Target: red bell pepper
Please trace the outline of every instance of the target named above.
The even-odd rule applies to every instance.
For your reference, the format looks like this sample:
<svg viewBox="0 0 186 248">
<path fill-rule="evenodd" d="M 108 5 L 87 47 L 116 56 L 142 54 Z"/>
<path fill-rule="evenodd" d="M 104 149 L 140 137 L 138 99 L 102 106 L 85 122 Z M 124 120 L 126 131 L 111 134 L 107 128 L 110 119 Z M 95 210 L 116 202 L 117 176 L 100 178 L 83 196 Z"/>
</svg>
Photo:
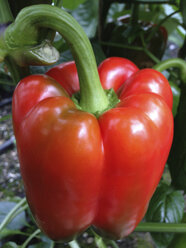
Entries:
<svg viewBox="0 0 186 248">
<path fill-rule="evenodd" d="M 49 77 L 41 75 L 33 75 L 23 79 L 16 88 L 13 99 L 13 113 L 14 127 L 17 140 L 22 173 L 29 203 L 38 224 L 51 238 L 56 239 L 66 238 L 85 229 L 90 225 L 94 225 L 117 237 L 127 236 L 136 226 L 144 215 L 151 197 L 159 181 L 165 165 L 172 141 L 173 129 L 173 120 L 171 112 L 172 102 L 172 93 L 166 78 L 160 73 L 152 69 L 145 69 L 140 71 L 133 65 L 134 74 L 126 80 L 126 75 L 132 72 L 125 69 L 131 62 L 122 58 L 109 58 L 103 62 L 99 68 L 100 77 L 104 73 L 102 84 L 106 87 L 109 85 L 117 90 L 121 83 L 125 81 L 118 105 L 102 114 L 98 119 L 91 114 L 78 110 L 62 88 L 53 80 Z M 70 92 L 74 86 L 69 84 L 73 76 L 77 79 L 77 75 L 74 75 L 74 63 L 72 61 L 72 75 L 68 69 L 66 75 L 70 75 L 68 81 L 64 71 L 68 67 L 69 63 L 53 68 L 51 72 L 62 68 L 60 80 L 65 79 L 65 87 L 71 87 Z M 123 76 L 121 64 L 115 65 L 116 60 L 123 61 Z M 100 70 L 103 66 L 105 70 Z"/>
<path fill-rule="evenodd" d="M 32 75 L 21 80 L 15 90 L 13 98 L 13 122 L 21 168 L 26 194 L 32 212 L 40 228 L 51 238 L 55 240 L 68 239 L 81 232 L 92 225 L 114 237 L 121 238 L 132 232 L 143 217 L 147 209 L 149 201 L 161 177 L 171 146 L 173 136 L 172 95 L 171 89 L 167 80 L 161 73 L 152 69 L 139 70 L 132 62 L 121 58 L 109 58 L 100 65 L 98 74 L 94 56 L 88 41 L 76 22 L 72 25 L 69 15 L 57 8 L 48 7 L 43 8 L 29 7 L 19 18 L 19 24 L 25 18 L 38 15 L 42 25 L 46 24 L 50 28 L 54 28 L 55 22 L 61 34 L 66 27 L 59 22 L 66 20 L 68 29 L 73 27 L 73 32 L 67 31 L 64 36 L 70 44 L 76 61 L 80 87 L 80 92 L 73 95 L 74 103 L 65 91 L 71 94 L 79 88 L 73 62 L 60 66 L 61 72 L 57 75 L 59 83 L 47 75 Z M 53 76 L 60 67 L 56 67 L 46 74 Z M 111 88 L 119 92 L 119 101 L 113 90 L 107 90 Z M 46 11 L 48 16 L 54 17 L 50 23 L 46 17 Z M 100 85 L 99 76 L 103 87 Z M 13 27 L 16 35 L 16 27 Z"/>
</svg>

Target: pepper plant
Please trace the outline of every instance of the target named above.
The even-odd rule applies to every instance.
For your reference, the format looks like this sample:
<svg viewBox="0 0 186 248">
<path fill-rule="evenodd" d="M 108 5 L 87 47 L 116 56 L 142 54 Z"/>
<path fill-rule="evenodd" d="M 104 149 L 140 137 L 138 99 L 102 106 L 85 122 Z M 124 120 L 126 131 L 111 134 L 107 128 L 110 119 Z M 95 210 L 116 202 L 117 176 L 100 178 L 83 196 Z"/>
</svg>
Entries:
<svg viewBox="0 0 186 248">
<path fill-rule="evenodd" d="M 184 127 L 186 64 L 182 59 L 174 59 L 166 60 L 150 68 L 141 70 L 131 61 L 125 58 L 113 57 L 103 60 L 98 69 L 91 45 L 84 31 L 74 18 L 61 8 L 61 1 L 55 1 L 56 6 L 47 5 L 33 5 L 22 9 L 16 17 L 15 21 L 6 28 L 0 38 L 0 57 L 7 65 L 15 82 L 20 81 L 14 92 L 12 109 L 13 113 L 13 123 L 21 169 L 28 205 L 25 199 L 19 202 L 5 218 L 0 225 L 0 232 L 17 215 L 29 207 L 39 228 L 51 239 L 48 244 L 52 247 L 57 246 L 52 240 L 58 240 L 64 242 L 72 240 L 89 227 L 93 225 L 93 233 L 97 247 L 105 247 L 104 243 L 109 243 L 107 239 L 120 239 L 126 237 L 134 230 L 139 231 L 161 232 L 170 234 L 151 234 L 158 247 L 166 247 L 173 238 L 172 232 L 186 232 L 186 224 L 180 223 L 183 216 L 184 204 L 183 194 L 179 190 L 185 190 L 184 172 L 185 150 L 185 142 Z M 70 48 L 74 61 L 55 66 L 47 71 L 45 75 L 30 75 L 30 65 L 49 65 L 57 61 L 59 57 L 58 51 L 53 46 L 54 35 L 56 31 L 61 35 Z M 175 135 L 173 139 L 173 116 L 171 112 L 173 103 L 173 95 L 168 81 L 160 72 L 172 68 L 178 68 L 180 73 L 180 85 L 181 91 L 177 113 L 175 112 Z M 160 184 L 151 201 L 150 200 L 161 178 L 167 159 L 171 174 L 172 186 Z M 36 229 L 23 243 L 21 247 L 25 247 L 35 238 L 40 239 L 40 230 Z M 80 247 L 76 241 L 72 241 L 67 244 L 71 247 Z M 171 200 L 171 206 L 166 206 L 168 196 Z M 117 247 L 116 242 L 110 241 L 110 246 Z M 172 139 L 174 143 L 168 160 Z M 174 169 L 176 163 L 179 163 L 179 171 Z M 9 19 L 11 12 L 8 8 L 7 16 Z M 145 216 L 149 202 L 150 206 Z M 145 217 L 145 222 L 139 223 Z M 168 210 L 169 216 L 164 213 Z M 178 205 L 174 204 L 177 199 Z"/>
</svg>

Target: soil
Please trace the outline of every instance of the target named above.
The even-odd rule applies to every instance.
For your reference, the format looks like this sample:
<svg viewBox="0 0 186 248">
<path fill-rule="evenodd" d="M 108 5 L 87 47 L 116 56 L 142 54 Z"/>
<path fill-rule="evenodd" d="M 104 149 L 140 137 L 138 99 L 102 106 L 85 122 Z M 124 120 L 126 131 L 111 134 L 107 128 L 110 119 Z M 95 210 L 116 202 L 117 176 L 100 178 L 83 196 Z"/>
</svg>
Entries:
<svg viewBox="0 0 186 248">
<path fill-rule="evenodd" d="M 0 108 L 0 119 L 5 117 L 5 120 L 1 121 L 0 124 L 0 146 L 1 146 L 6 143 L 4 142 L 10 141 L 11 144 L 5 149 L 2 150 L 0 154 L 0 199 L 6 198 L 9 197 L 18 196 L 23 197 L 24 195 L 23 187 L 20 173 L 19 164 L 16 147 L 14 140 L 14 136 L 13 131 L 11 115 L 11 104 L 6 104 Z"/>
</svg>

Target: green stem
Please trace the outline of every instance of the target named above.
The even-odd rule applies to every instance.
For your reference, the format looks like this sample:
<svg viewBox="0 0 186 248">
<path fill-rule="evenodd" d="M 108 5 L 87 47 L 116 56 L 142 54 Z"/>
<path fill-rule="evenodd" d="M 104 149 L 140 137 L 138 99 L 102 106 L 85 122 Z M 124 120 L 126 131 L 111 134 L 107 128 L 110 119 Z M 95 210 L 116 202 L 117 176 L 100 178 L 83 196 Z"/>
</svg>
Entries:
<svg viewBox="0 0 186 248">
<path fill-rule="evenodd" d="M 133 3 L 132 6 L 132 11 L 130 21 L 130 25 L 136 25 L 138 22 L 138 18 L 139 4 L 137 3 Z"/>
<path fill-rule="evenodd" d="M 76 240 L 74 240 L 68 243 L 71 248 L 80 248 L 80 247 Z"/>
<path fill-rule="evenodd" d="M 173 12 L 161 20 L 157 25 L 153 27 L 152 31 L 149 35 L 146 40 L 147 42 L 151 42 L 150 41 L 158 30 L 159 30 L 160 26 L 171 17 L 176 14 L 180 12 L 180 10 L 176 10 L 178 11 Z"/>
<path fill-rule="evenodd" d="M 179 69 L 180 71 L 180 76 L 183 83 L 186 83 L 186 62 L 183 60 L 179 58 L 172 58 L 174 59 L 169 59 L 161 62 L 153 67 L 156 70 L 161 72 L 167 69 L 174 67 Z"/>
<path fill-rule="evenodd" d="M 18 209 L 22 206 L 26 204 L 26 199 L 24 198 L 17 204 L 16 205 L 10 212 L 9 212 L 1 223 L 0 226 L 0 233 L 4 227 L 12 220 L 13 216 L 15 217 L 15 215 Z"/>
<path fill-rule="evenodd" d="M 125 3 L 134 3 L 149 4 L 169 4 L 176 5 L 177 7 L 177 2 L 175 0 L 169 1 L 171 0 L 125 0 Z M 122 3 L 123 3 L 123 0 L 117 0 L 117 2 Z M 115 0 L 111 1 L 114 2 L 115 2 Z"/>
<path fill-rule="evenodd" d="M 159 63 L 160 61 L 157 57 L 150 52 L 146 47 L 135 46 L 125 45 L 117 43 L 109 42 L 102 42 L 104 41 L 100 42 L 100 44 L 110 46 L 122 48 L 124 48 L 137 51 L 142 51 L 146 53 L 155 63 Z"/>
<path fill-rule="evenodd" d="M 35 237 L 41 232 L 40 229 L 38 229 L 28 237 L 21 247 L 22 248 L 26 248 L 30 241 Z"/>
<path fill-rule="evenodd" d="M 130 49 L 130 50 L 143 51 L 144 50 L 143 47 L 137 46 L 135 46 L 125 45 L 121 43 L 120 45 L 120 43 L 108 42 L 101 41 L 100 44 L 103 45 L 116 47 Z"/>
<path fill-rule="evenodd" d="M 0 84 L 0 85 L 4 85 L 15 86 L 15 83 L 12 82 L 11 84 L 10 81 L 6 79 L 1 79 Z"/>
<path fill-rule="evenodd" d="M 7 65 L 8 70 L 10 73 L 13 80 L 15 86 L 22 78 L 23 78 L 29 75 L 30 74 L 29 72 L 29 68 L 27 67 L 21 67 L 15 63 L 14 59 L 9 56 L 7 56 L 4 61 L 5 61 L 6 67 Z"/>
<path fill-rule="evenodd" d="M 13 115 L 9 114 L 0 118 L 0 122 L 10 119 L 12 116 Z"/>
<path fill-rule="evenodd" d="M 51 241 L 50 246 L 49 248 L 54 248 L 55 244 L 55 242 L 53 241 Z"/>
<path fill-rule="evenodd" d="M 160 60 L 153 54 L 149 51 L 147 47 L 145 42 L 143 33 L 141 33 L 140 35 L 141 43 L 142 41 L 143 50 L 150 59 L 156 63 L 160 63 Z"/>
<path fill-rule="evenodd" d="M 26 210 L 27 208 L 28 210 L 28 204 L 25 205 L 19 209 L 17 210 L 19 211 L 17 211 L 12 215 L 11 220 L 13 219 L 22 212 Z"/>
<path fill-rule="evenodd" d="M 55 6 L 59 7 L 60 9 L 63 5 L 63 0 L 55 0 L 54 2 Z"/>
<path fill-rule="evenodd" d="M 98 21 L 98 31 L 97 29 L 98 35 L 98 40 L 101 41 L 104 37 L 103 38 L 104 34 L 104 31 L 106 19 L 110 5 L 111 4 L 110 1 L 99 0 L 99 13 L 98 18 L 99 16 Z"/>
<path fill-rule="evenodd" d="M 95 239 L 96 246 L 99 248 L 106 248 L 106 244 L 104 243 L 102 238 L 100 236 L 96 236 Z"/>
<path fill-rule="evenodd" d="M 63 10 L 57 7 L 48 5 L 35 5 L 22 9 L 16 19 L 14 24 L 10 25 L 6 30 L 4 39 L 5 39 L 4 45 L 9 48 L 9 53 L 18 47 L 27 46 L 32 46 L 36 45 L 39 36 L 39 32 L 40 28 L 49 28 L 59 32 L 67 42 L 69 45 L 77 66 L 78 73 L 80 85 L 80 101 L 79 106 L 84 110 L 93 113 L 100 111 L 102 111 L 108 107 L 109 102 L 105 93 L 101 85 L 97 69 L 97 66 L 95 58 L 90 42 L 85 33 L 81 27 L 73 17 Z"/>
<path fill-rule="evenodd" d="M 100 237 L 92 228 L 91 231 L 93 233 L 95 242 L 97 247 L 100 248 L 106 248 L 106 245 L 103 240 L 102 237 Z"/>
<path fill-rule="evenodd" d="M 13 21 L 14 19 L 12 14 L 10 8 L 8 1 L 9 0 L 0 0 L 0 24 L 5 23 L 7 23 Z"/>
<path fill-rule="evenodd" d="M 181 224 L 165 223 L 141 223 L 136 227 L 135 231 L 140 232 L 158 232 L 175 233 L 186 233 L 186 224 L 180 223 Z"/>
<path fill-rule="evenodd" d="M 146 55 L 149 55 L 147 56 L 153 60 L 151 61 L 154 61 L 156 63 L 160 63 L 160 60 L 152 53 L 146 48 L 144 48 L 144 53 L 145 51 Z"/>
<path fill-rule="evenodd" d="M 109 243 L 113 248 L 119 248 L 119 247 L 115 241 L 114 240 L 110 240 Z"/>
</svg>

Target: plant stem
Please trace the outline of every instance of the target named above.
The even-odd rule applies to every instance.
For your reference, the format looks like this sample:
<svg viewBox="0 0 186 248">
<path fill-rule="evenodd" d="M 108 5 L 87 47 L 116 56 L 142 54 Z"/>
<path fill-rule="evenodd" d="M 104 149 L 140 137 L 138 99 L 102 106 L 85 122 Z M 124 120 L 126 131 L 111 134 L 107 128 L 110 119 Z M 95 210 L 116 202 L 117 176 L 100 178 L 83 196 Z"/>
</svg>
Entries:
<svg viewBox="0 0 186 248">
<path fill-rule="evenodd" d="M 100 111 L 102 111 L 108 107 L 109 102 L 105 93 L 101 85 L 97 69 L 97 66 L 95 58 L 90 42 L 82 28 L 73 17 L 63 10 L 57 7 L 48 5 L 44 5 L 31 6 L 21 10 L 15 21 L 15 23 L 11 25 L 6 29 L 4 45 L 8 44 L 7 45 L 9 52 L 20 46 L 20 48 L 24 46 L 33 46 L 37 44 L 39 33 L 40 28 L 49 28 L 59 32 L 68 43 L 76 63 L 79 78 L 80 86 L 80 107 L 84 110 L 93 113 Z M 24 36 L 20 33 L 20 28 L 24 34 Z"/>
<path fill-rule="evenodd" d="M 130 49 L 130 50 L 143 51 L 144 50 L 143 47 L 137 46 L 133 46 L 121 44 L 120 43 L 108 42 L 101 41 L 100 44 L 103 45 L 116 47 Z"/>
<path fill-rule="evenodd" d="M 179 10 L 176 11 L 170 14 L 164 18 L 155 26 L 153 28 L 151 32 L 147 38 L 146 41 L 149 42 L 150 42 L 150 41 L 153 37 L 154 35 L 158 30 L 162 24 L 166 21 L 172 16 L 180 12 Z"/>
<path fill-rule="evenodd" d="M 27 67 L 21 67 L 15 63 L 14 59 L 9 56 L 7 56 L 4 61 L 5 61 L 6 67 L 7 65 L 8 70 L 10 73 L 13 80 L 15 86 L 22 78 L 23 78 L 29 75 L 29 68 Z"/>
<path fill-rule="evenodd" d="M 99 14 L 98 18 L 99 16 L 98 23 L 98 40 L 101 41 L 104 37 L 103 38 L 104 32 L 104 31 L 106 19 L 110 5 L 111 4 L 110 1 L 99 0 L 99 13 L 97 14 Z"/>
<path fill-rule="evenodd" d="M 100 236 L 96 235 L 95 238 L 95 242 L 98 248 L 106 248 L 106 245 L 103 240 Z"/>
<path fill-rule="evenodd" d="M 4 219 L 0 225 L 0 233 L 4 227 L 11 221 L 13 216 L 15 217 L 15 214 L 20 207 L 25 205 L 26 203 L 26 198 L 24 198 L 17 204 L 16 205 L 7 215 L 6 215 Z"/>
<path fill-rule="evenodd" d="M 76 240 L 74 240 L 68 243 L 71 248 L 80 248 L 80 247 Z"/>
<path fill-rule="evenodd" d="M 140 36 L 141 41 L 143 46 L 143 50 L 150 59 L 152 59 L 152 61 L 154 61 L 156 63 L 160 63 L 160 60 L 153 54 L 149 51 L 147 47 L 145 42 L 143 33 L 141 33 Z"/>
<path fill-rule="evenodd" d="M 136 228 L 134 231 L 141 232 L 161 232 L 178 233 L 186 233 L 186 224 L 180 223 L 181 224 L 165 223 L 140 223 Z"/>
<path fill-rule="evenodd" d="M 0 0 L 0 24 L 5 23 L 7 23 L 13 21 L 14 19 L 12 14 L 10 8 L 8 1 L 9 0 Z"/>
<path fill-rule="evenodd" d="M 106 245 L 103 240 L 102 237 L 100 237 L 92 228 L 91 230 L 92 234 L 94 235 L 94 239 L 96 244 L 98 248 L 106 248 Z"/>
<path fill-rule="evenodd" d="M 22 248 L 26 248 L 29 243 L 33 238 L 37 236 L 37 234 L 39 234 L 41 232 L 40 229 L 38 229 L 28 237 L 21 247 Z"/>
<path fill-rule="evenodd" d="M 115 241 L 111 240 L 110 239 L 109 244 L 114 248 L 119 248 L 119 247 Z"/>
<path fill-rule="evenodd" d="M 155 63 L 159 63 L 160 61 L 157 57 L 150 52 L 146 47 L 135 46 L 125 45 L 117 43 L 109 42 L 103 42 L 103 41 L 99 44 L 110 46 L 124 48 L 132 50 L 141 51 L 145 52 Z"/>
<path fill-rule="evenodd" d="M 17 209 L 19 210 L 15 212 L 13 216 L 12 214 L 11 221 L 13 219 L 22 212 L 26 210 L 28 208 L 28 204 L 25 205 L 19 209 Z"/>
<path fill-rule="evenodd" d="M 138 22 L 138 16 L 139 4 L 137 3 L 132 3 L 132 11 L 130 21 L 130 25 L 134 25 L 135 26 Z"/>
<path fill-rule="evenodd" d="M 9 114 L 0 118 L 0 122 L 10 119 L 12 116 L 13 115 Z"/>
<path fill-rule="evenodd" d="M 55 244 L 55 242 L 53 241 L 51 241 L 50 246 L 49 248 L 54 248 Z"/>
<path fill-rule="evenodd" d="M 63 0 L 56 0 L 55 2 L 55 6 L 59 7 L 60 9 L 63 5 Z"/>
<path fill-rule="evenodd" d="M 172 4 L 177 6 L 177 4 L 175 0 L 169 1 L 171 0 L 158 0 L 160 1 L 155 0 L 149 1 L 151 0 L 125 0 L 125 3 L 134 3 L 149 4 Z M 123 3 L 123 0 L 117 0 L 117 2 Z M 111 2 L 115 2 L 114 0 Z"/>
<path fill-rule="evenodd" d="M 161 62 L 153 67 L 154 69 L 159 71 L 161 72 L 167 69 L 174 67 L 179 69 L 180 71 L 180 76 L 182 80 L 183 83 L 186 83 L 186 62 L 183 60 L 179 58 L 171 58 L 173 59 L 169 59 Z"/>
<path fill-rule="evenodd" d="M 146 48 L 144 48 L 144 51 L 148 56 L 150 58 L 156 63 L 160 63 L 160 60 Z"/>
</svg>

